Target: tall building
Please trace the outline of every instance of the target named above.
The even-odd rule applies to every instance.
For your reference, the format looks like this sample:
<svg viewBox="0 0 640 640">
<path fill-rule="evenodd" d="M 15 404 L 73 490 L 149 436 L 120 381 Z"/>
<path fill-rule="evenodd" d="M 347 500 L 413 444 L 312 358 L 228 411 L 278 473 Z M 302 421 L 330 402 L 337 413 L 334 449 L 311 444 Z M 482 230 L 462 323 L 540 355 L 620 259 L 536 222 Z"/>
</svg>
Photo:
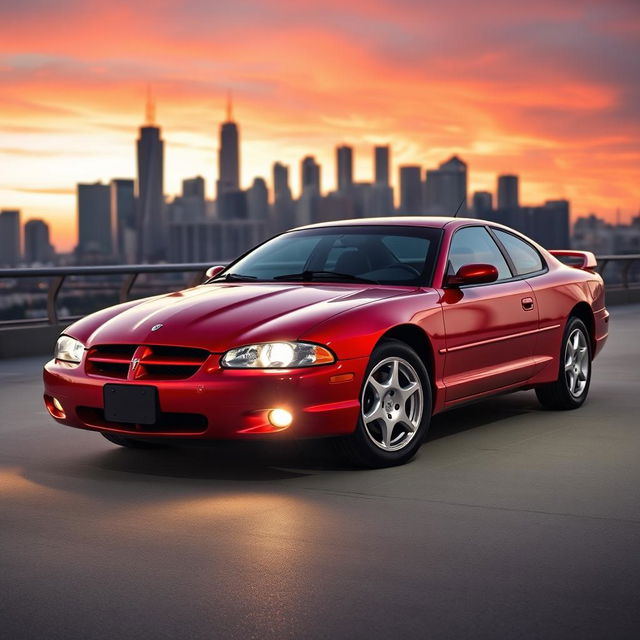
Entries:
<svg viewBox="0 0 640 640">
<path fill-rule="evenodd" d="M 467 191 L 467 165 L 458 156 L 453 156 L 448 160 L 440 164 L 437 170 L 428 170 L 426 174 L 425 195 L 425 205 L 426 213 L 432 215 L 439 215 L 452 216 L 458 211 L 464 215 L 466 211 Z"/>
<path fill-rule="evenodd" d="M 200 199 L 203 201 L 205 200 L 205 180 L 201 175 L 193 178 L 182 180 L 182 197 L 192 197 Z"/>
<path fill-rule="evenodd" d="M 421 176 L 421 167 L 416 165 L 406 165 L 399 168 L 400 188 L 400 201 L 399 214 L 404 215 L 419 215 L 423 213 L 423 190 Z"/>
<path fill-rule="evenodd" d="M 212 219 L 202 221 L 173 223 L 170 227 L 169 244 L 169 261 L 178 263 L 191 262 L 225 263 L 232 260 L 264 240 L 267 235 L 267 221 L 251 220 L 230 220 L 224 221 Z"/>
<path fill-rule="evenodd" d="M 314 193 L 319 194 L 321 190 L 321 168 L 313 156 L 307 156 L 302 160 L 301 167 L 301 194 L 310 189 Z"/>
<path fill-rule="evenodd" d="M 2 210 L 0 213 L 0 265 L 9 267 L 13 267 L 17 266 L 21 259 L 20 232 L 20 210 Z"/>
<path fill-rule="evenodd" d="M 378 183 L 374 183 L 372 186 L 371 196 L 367 216 L 376 217 L 381 217 L 393 215 L 394 211 L 394 201 L 393 188 L 389 185 Z"/>
<path fill-rule="evenodd" d="M 357 216 L 354 198 L 349 195 L 345 195 L 338 192 L 332 192 L 325 197 L 319 198 L 317 204 L 314 222 L 322 222 L 349 219 Z"/>
<path fill-rule="evenodd" d="M 374 151 L 375 184 L 388 186 L 390 178 L 390 147 L 386 145 L 384 146 L 375 146 Z"/>
<path fill-rule="evenodd" d="M 154 105 L 149 97 L 147 105 L 147 123 L 140 128 L 139 138 L 137 142 L 137 159 L 138 247 L 138 260 L 142 262 L 154 262 L 165 259 L 167 234 L 167 216 L 164 200 L 163 169 L 164 161 L 164 143 L 161 137 L 161 131 L 154 123 Z"/>
<path fill-rule="evenodd" d="M 114 251 L 120 260 L 125 263 L 130 264 L 136 261 L 137 243 L 136 201 L 135 196 L 135 181 L 131 179 L 113 179 L 110 184 L 111 214 L 111 219 L 115 224 L 111 230 L 115 237 L 114 244 Z"/>
<path fill-rule="evenodd" d="M 476 191 L 473 195 L 473 212 L 476 218 L 485 218 L 492 213 L 493 206 L 493 197 L 491 193 L 487 191 Z"/>
<path fill-rule="evenodd" d="M 562 200 L 549 200 L 540 208 L 535 217 L 535 232 L 534 239 L 538 240 L 546 249 L 570 249 L 570 205 L 568 200 L 560 199 Z"/>
<path fill-rule="evenodd" d="M 336 148 L 337 166 L 337 189 L 341 192 L 348 192 L 353 183 L 353 151 L 352 147 L 344 145 Z"/>
<path fill-rule="evenodd" d="M 25 260 L 27 264 L 45 264 L 51 262 L 54 253 L 50 241 L 49 227 L 43 220 L 37 219 L 31 219 L 25 223 L 24 228 Z"/>
<path fill-rule="evenodd" d="M 289 184 L 289 167 L 279 162 L 275 162 L 273 168 L 274 201 L 290 199 L 292 198 L 291 190 Z"/>
<path fill-rule="evenodd" d="M 294 226 L 300 226 L 322 221 L 319 218 L 319 208 L 320 204 L 323 199 L 313 187 L 309 186 L 303 191 L 298 199 L 294 204 L 295 214 L 295 222 Z"/>
<path fill-rule="evenodd" d="M 498 177 L 497 194 L 497 208 L 502 210 L 509 211 L 516 210 L 519 206 L 519 192 L 518 175 L 501 175 Z"/>
<path fill-rule="evenodd" d="M 220 127 L 219 166 L 219 175 L 217 183 L 217 198 L 219 199 L 222 193 L 240 191 L 240 181 L 239 179 L 240 171 L 239 137 L 238 126 L 233 120 L 231 97 L 229 96 L 227 102 L 227 106 L 226 121 L 222 123 Z"/>
<path fill-rule="evenodd" d="M 295 209 L 289 184 L 289 168 L 277 161 L 273 166 L 273 178 L 274 194 L 273 217 L 273 226 L 275 231 L 281 231 L 291 228 L 296 225 Z"/>
<path fill-rule="evenodd" d="M 180 196 L 174 198 L 172 202 L 168 205 L 168 218 L 169 224 L 181 222 L 193 222 L 204 220 L 207 215 L 207 204 L 205 198 L 205 179 L 199 176 L 194 178 L 186 179 L 182 181 L 182 192 Z"/>
<path fill-rule="evenodd" d="M 266 183 L 264 179 L 260 177 L 256 177 L 246 195 L 247 203 L 248 218 L 265 222 L 269 219 L 269 212 L 268 191 Z"/>
<path fill-rule="evenodd" d="M 95 256 L 101 258 L 113 256 L 113 234 L 114 222 L 112 218 L 110 185 L 97 182 L 92 184 L 77 184 L 78 239 L 77 252 L 80 257 L 88 258 Z"/>
</svg>

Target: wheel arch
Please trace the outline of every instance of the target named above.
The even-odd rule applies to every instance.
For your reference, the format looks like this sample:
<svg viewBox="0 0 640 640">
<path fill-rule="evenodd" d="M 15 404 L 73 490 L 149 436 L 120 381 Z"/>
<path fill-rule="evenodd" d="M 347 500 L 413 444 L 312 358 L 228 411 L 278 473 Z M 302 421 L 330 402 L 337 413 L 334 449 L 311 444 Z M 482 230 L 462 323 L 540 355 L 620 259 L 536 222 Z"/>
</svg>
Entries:
<svg viewBox="0 0 640 640">
<path fill-rule="evenodd" d="M 588 331 L 592 353 L 594 353 L 596 347 L 595 324 L 595 319 L 592 308 L 587 302 L 581 301 L 574 306 L 569 313 L 569 317 L 576 317 L 583 321 Z"/>
<path fill-rule="evenodd" d="M 392 339 L 398 340 L 406 344 L 414 350 L 424 363 L 429 375 L 429 380 L 433 399 L 431 403 L 435 404 L 437 389 L 435 382 L 435 363 L 433 347 L 427 333 L 421 328 L 413 324 L 400 324 L 391 328 L 381 335 L 376 346 L 385 340 Z"/>
</svg>

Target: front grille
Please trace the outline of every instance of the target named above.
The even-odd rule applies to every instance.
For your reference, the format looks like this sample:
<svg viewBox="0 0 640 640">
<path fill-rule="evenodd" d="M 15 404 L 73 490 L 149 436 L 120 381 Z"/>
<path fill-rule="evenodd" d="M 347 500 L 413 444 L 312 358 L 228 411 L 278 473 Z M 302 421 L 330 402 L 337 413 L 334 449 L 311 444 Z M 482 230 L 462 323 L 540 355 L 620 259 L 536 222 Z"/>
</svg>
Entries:
<svg viewBox="0 0 640 640">
<path fill-rule="evenodd" d="M 195 374 L 209 356 L 209 352 L 203 349 L 155 345 L 97 345 L 89 349 L 86 360 L 86 371 L 90 375 L 126 380 L 176 380 L 188 378 Z"/>
<path fill-rule="evenodd" d="M 182 413 L 160 412 L 155 424 L 139 424 L 107 421 L 104 416 L 104 410 L 100 408 L 79 406 L 76 410 L 78 416 L 85 424 L 95 427 L 129 432 L 152 433 L 200 434 L 206 431 L 208 423 L 206 416 L 200 414 Z"/>
</svg>

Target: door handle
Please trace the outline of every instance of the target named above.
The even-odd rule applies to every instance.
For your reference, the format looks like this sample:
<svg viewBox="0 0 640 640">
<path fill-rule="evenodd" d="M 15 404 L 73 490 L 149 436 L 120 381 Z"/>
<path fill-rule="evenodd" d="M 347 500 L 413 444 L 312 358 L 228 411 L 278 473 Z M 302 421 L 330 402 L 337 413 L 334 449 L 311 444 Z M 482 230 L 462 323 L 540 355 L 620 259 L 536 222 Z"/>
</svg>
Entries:
<svg viewBox="0 0 640 640">
<path fill-rule="evenodd" d="M 521 303 L 522 303 L 522 307 L 525 311 L 529 311 L 534 309 L 534 302 L 533 298 L 529 297 L 524 297 L 526 298 L 522 298 Z"/>
</svg>

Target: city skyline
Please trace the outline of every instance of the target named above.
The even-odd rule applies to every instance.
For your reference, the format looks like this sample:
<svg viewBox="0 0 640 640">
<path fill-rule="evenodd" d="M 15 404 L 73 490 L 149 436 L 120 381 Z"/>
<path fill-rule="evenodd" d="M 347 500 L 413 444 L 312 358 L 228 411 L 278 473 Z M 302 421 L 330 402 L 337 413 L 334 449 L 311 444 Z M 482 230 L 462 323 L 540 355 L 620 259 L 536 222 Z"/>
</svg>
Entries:
<svg viewBox="0 0 640 640">
<path fill-rule="evenodd" d="M 159 105 L 156 120 L 162 127 L 166 159 L 166 193 L 177 195 L 183 178 L 204 175 L 209 198 L 215 193 L 217 130 L 229 88 L 235 96 L 235 118 L 243 125 L 241 186 L 246 189 L 257 175 L 269 180 L 273 159 L 290 166 L 294 192 L 300 183 L 299 159 L 311 153 L 323 167 L 322 191 L 334 188 L 333 149 L 344 142 L 354 147 L 354 180 L 372 179 L 369 148 L 377 144 L 393 145 L 391 179 L 397 193 L 399 164 L 436 167 L 443 159 L 457 154 L 470 165 L 469 191 L 496 190 L 495 175 L 517 173 L 522 177 L 522 202 L 539 202 L 552 197 L 572 200 L 574 217 L 594 212 L 613 221 L 619 207 L 624 221 L 637 212 L 639 203 L 640 121 L 637 77 L 640 54 L 640 22 L 637 2 L 578 2 L 564 7 L 546 0 L 527 7 L 499 1 L 478 9 L 473 2 L 417 3 L 409 0 L 341 3 L 312 1 L 294 9 L 286 2 L 245 0 L 233 6 L 195 3 L 163 3 L 151 12 L 136 1 L 124 7 L 102 2 L 44 4 L 28 1 L 2 9 L 0 73 L 3 83 L 0 158 L 3 164 L 0 198 L 3 207 L 21 209 L 24 216 L 44 218 L 51 224 L 54 243 L 61 249 L 71 249 L 74 237 L 75 183 L 136 176 L 132 139 L 140 123 L 146 83 L 151 83 Z"/>
</svg>

